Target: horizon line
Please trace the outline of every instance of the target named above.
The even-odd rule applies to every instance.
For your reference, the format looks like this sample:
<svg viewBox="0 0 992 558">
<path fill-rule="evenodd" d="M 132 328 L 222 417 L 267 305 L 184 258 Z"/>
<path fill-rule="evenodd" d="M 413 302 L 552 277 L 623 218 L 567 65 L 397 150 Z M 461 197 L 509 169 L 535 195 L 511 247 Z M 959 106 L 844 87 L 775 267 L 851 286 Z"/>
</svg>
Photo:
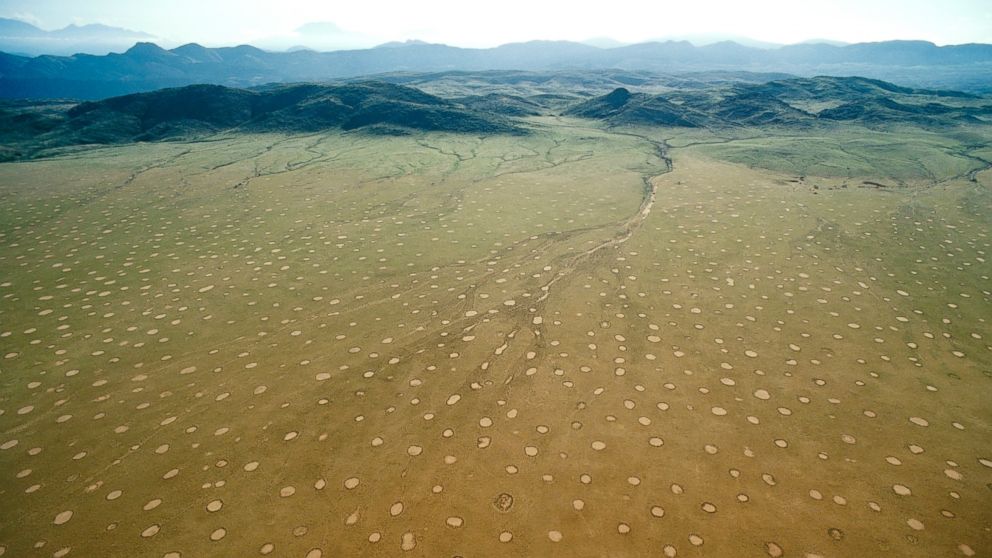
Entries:
<svg viewBox="0 0 992 558">
<path fill-rule="evenodd" d="M 140 45 L 152 45 L 163 50 L 170 51 L 189 46 L 197 46 L 208 49 L 219 49 L 249 47 L 270 53 L 289 53 L 308 51 L 320 54 L 324 53 L 372 50 L 380 48 L 390 48 L 386 45 L 396 45 L 391 48 L 405 48 L 420 46 L 437 46 L 465 50 L 490 50 L 510 46 L 537 43 L 555 43 L 576 45 L 605 51 L 650 44 L 674 44 L 684 43 L 696 48 L 704 48 L 716 45 L 731 44 L 744 48 L 760 51 L 773 51 L 788 47 L 805 46 L 825 46 L 839 48 L 862 45 L 889 43 L 924 43 L 939 48 L 977 45 L 992 46 L 992 43 L 974 42 L 940 44 L 926 39 L 892 39 L 849 43 L 827 39 L 810 39 L 794 43 L 769 43 L 753 39 L 746 40 L 767 44 L 766 47 L 748 45 L 732 38 L 702 43 L 698 43 L 686 38 L 667 38 L 663 37 L 628 43 L 619 41 L 617 46 L 600 46 L 589 42 L 599 40 L 615 40 L 608 37 L 598 37 L 582 41 L 563 39 L 531 39 L 523 41 L 513 41 L 485 47 L 461 46 L 440 42 L 432 42 L 415 39 L 404 39 L 387 41 L 370 46 L 359 46 L 322 50 L 310 47 L 303 43 L 284 49 L 267 48 L 248 42 L 244 43 L 209 46 L 197 41 L 184 42 L 171 47 L 173 41 L 163 40 L 136 41 L 122 52 L 112 51 L 102 54 L 94 54 L 87 52 L 78 52 L 71 54 L 51 54 L 47 53 L 31 54 L 0 50 L 7 54 L 32 58 L 43 56 L 70 57 L 79 54 L 95 56 L 105 56 L 111 54 L 124 54 Z M 164 39 L 158 36 L 153 39 Z"/>
</svg>

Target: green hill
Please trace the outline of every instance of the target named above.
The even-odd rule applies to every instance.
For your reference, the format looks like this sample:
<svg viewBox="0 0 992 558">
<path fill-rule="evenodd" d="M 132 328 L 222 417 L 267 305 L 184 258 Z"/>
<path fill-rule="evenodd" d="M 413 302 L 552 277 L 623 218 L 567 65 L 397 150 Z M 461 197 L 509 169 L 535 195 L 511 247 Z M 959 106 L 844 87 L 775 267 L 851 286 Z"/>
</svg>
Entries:
<svg viewBox="0 0 992 558">
<path fill-rule="evenodd" d="M 567 115 L 603 120 L 612 125 L 658 125 L 688 127 L 726 127 L 759 126 L 802 127 L 840 121 L 868 126 L 879 126 L 897 124 L 924 127 L 951 127 L 966 123 L 992 123 L 992 102 L 982 97 L 958 92 L 911 89 L 876 80 L 856 77 L 818 77 L 789 79 L 756 84 L 736 83 L 689 90 L 679 90 L 653 95 L 631 92 L 621 87 L 608 94 L 575 104 L 565 111 Z"/>
<path fill-rule="evenodd" d="M 371 81 L 337 86 L 306 84 L 278 86 L 255 90 L 236 89 L 215 85 L 197 85 L 129 95 L 75 105 L 67 110 L 40 112 L 10 102 L 0 109 L 0 121 L 4 124 L 0 137 L 7 159 L 28 155 L 43 149 L 86 144 L 110 144 L 192 138 L 227 130 L 238 132 L 308 132 L 330 129 L 354 130 L 375 127 L 377 132 L 403 133 L 407 130 L 438 131 L 480 134 L 515 134 L 523 131 L 508 119 L 400 85 Z"/>
</svg>

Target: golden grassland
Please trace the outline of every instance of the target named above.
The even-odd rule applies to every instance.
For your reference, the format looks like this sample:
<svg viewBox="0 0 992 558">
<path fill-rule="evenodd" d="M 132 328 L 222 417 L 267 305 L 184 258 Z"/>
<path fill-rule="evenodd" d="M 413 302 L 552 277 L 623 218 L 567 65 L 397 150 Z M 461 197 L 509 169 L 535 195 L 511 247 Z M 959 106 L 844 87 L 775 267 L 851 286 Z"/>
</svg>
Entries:
<svg viewBox="0 0 992 558">
<path fill-rule="evenodd" d="M 986 137 L 846 131 L 807 137 L 731 136 L 661 129 L 601 130 L 577 120 L 539 118 L 525 138 L 424 134 L 393 138 L 353 134 L 219 136 L 202 142 L 147 144 L 79 151 L 44 160 L 0 165 L 0 554 L 14 556 L 490 556 L 969 556 L 992 551 L 992 465 L 990 240 L 992 197 Z"/>
</svg>

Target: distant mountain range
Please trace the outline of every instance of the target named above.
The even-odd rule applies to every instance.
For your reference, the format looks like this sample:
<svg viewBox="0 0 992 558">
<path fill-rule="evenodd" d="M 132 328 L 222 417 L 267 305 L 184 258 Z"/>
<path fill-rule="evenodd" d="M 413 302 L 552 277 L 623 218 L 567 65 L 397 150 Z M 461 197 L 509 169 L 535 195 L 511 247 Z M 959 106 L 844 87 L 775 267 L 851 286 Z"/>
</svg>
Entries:
<svg viewBox="0 0 992 558">
<path fill-rule="evenodd" d="M 862 76 L 881 79 L 905 86 L 959 90 L 978 93 L 992 93 L 992 44 L 971 44 L 939 47 L 923 41 L 894 41 L 840 46 L 818 43 L 759 49 L 727 41 L 699 47 L 683 41 L 645 43 L 606 49 L 580 43 L 538 41 L 510 44 L 488 49 L 470 49 L 416 42 L 393 43 L 384 48 L 328 52 L 301 51 L 272 53 L 250 46 L 208 48 L 192 43 L 168 51 L 148 42 L 138 43 L 122 54 L 25 57 L 0 53 L 0 96 L 8 98 L 67 98 L 96 99 L 136 92 L 201 83 L 241 87 L 305 81 L 325 81 L 395 72 L 419 72 L 499 70 L 528 70 L 532 71 L 609 69 L 642 70 L 670 73 L 722 70 L 786 73 L 801 76 Z"/>
<path fill-rule="evenodd" d="M 32 56 L 45 54 L 56 55 L 69 55 L 77 53 L 101 54 L 123 51 L 137 42 L 155 40 L 154 36 L 147 33 L 98 24 L 82 25 L 70 25 L 59 30 L 47 31 L 25 22 L 13 19 L 0 18 L 0 51 Z"/>
</svg>

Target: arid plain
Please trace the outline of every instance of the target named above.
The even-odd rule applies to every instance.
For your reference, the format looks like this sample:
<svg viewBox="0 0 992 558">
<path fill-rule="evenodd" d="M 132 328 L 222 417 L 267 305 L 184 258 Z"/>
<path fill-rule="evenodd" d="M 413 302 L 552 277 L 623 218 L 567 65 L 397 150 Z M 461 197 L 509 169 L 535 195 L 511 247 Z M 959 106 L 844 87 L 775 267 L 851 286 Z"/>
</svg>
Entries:
<svg viewBox="0 0 992 558">
<path fill-rule="evenodd" d="M 13 556 L 554 556 L 981 556 L 992 552 L 992 262 L 992 156 L 986 131 L 949 135 L 858 131 L 744 138 L 668 128 L 604 129 L 574 118 L 528 118 L 529 136 L 421 133 L 396 138 L 358 133 L 219 135 L 208 140 L 107 147 L 0 166 L 0 555 Z"/>
</svg>

